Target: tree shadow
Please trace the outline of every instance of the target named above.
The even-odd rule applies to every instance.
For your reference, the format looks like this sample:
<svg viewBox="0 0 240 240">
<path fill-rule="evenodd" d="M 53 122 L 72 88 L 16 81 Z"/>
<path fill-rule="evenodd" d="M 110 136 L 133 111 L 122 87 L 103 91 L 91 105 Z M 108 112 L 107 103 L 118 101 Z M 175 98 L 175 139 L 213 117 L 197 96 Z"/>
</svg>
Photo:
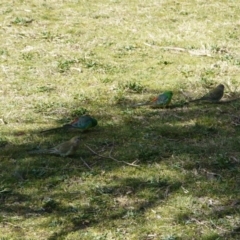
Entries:
<svg viewBox="0 0 240 240">
<path fill-rule="evenodd" d="M 54 233 L 49 239 L 57 239 L 65 236 L 70 232 L 80 231 L 81 230 L 95 225 L 100 227 L 110 221 L 118 220 L 127 217 L 131 218 L 135 216 L 142 216 L 147 209 L 152 208 L 157 205 L 162 201 L 166 200 L 167 196 L 165 194 L 167 189 L 169 195 L 181 186 L 180 182 L 171 183 L 166 180 L 148 181 L 138 178 L 125 178 L 121 179 L 118 179 L 117 183 L 107 185 L 92 189 L 91 193 L 87 193 L 92 196 L 90 206 L 80 208 L 71 215 L 69 222 L 71 223 L 67 230 L 63 227 L 58 233 Z M 137 199 L 133 198 L 142 191 L 146 191 L 147 190 L 150 195 L 148 199 L 141 197 Z M 59 207 L 55 213 L 59 217 L 67 211 L 65 207 Z M 106 197 L 112 200 L 110 205 L 104 207 L 105 204 L 103 200 Z"/>
<path fill-rule="evenodd" d="M 99 184 L 85 191 L 85 196 L 92 196 L 88 206 L 82 204 L 78 207 L 71 207 L 71 200 L 81 195 L 81 191 L 71 194 L 68 190 L 55 193 L 50 192 L 60 187 L 63 182 L 99 175 L 104 171 L 108 173 L 123 168 L 124 164 L 115 162 L 110 159 L 104 159 L 92 153 L 82 145 L 76 156 L 65 158 L 41 155 L 30 156 L 27 151 L 39 145 L 44 146 L 72 138 L 77 132 L 66 132 L 59 131 L 34 137 L 37 131 L 30 131 L 26 134 L 31 137 L 33 142 L 14 145 L 4 145 L 2 148 L 0 180 L 2 184 L 0 191 L 1 211 L 8 215 L 15 214 L 25 218 L 33 213 L 53 218 L 66 218 L 59 231 L 48 238 L 55 239 L 67 236 L 70 232 L 74 232 L 94 226 L 100 227 L 108 222 L 136 216 L 146 221 L 142 213 L 168 200 L 168 194 L 172 194 L 180 189 L 182 182 L 161 178 L 157 179 L 151 176 L 147 179 L 125 177 L 113 179 L 113 183 Z M 123 113 L 118 124 L 100 126 L 85 133 L 77 133 L 83 137 L 85 143 L 89 144 L 97 152 L 107 156 L 111 151 L 116 159 L 131 162 L 137 160 L 140 167 L 139 171 L 144 171 L 148 168 L 163 164 L 180 172 L 187 171 L 184 181 L 184 187 L 192 189 L 195 183 L 194 178 L 200 181 L 207 182 L 206 186 L 216 184 L 217 188 L 210 188 L 211 193 L 220 199 L 228 196 L 230 190 L 218 191 L 221 187 L 226 185 L 230 186 L 231 192 L 235 197 L 238 193 L 238 181 L 236 177 L 240 169 L 238 158 L 238 144 L 233 137 L 238 134 L 239 130 L 232 126 L 226 126 L 231 120 L 228 115 L 221 114 L 222 111 L 230 111 L 226 105 L 221 106 L 221 111 L 216 112 L 216 105 L 195 105 L 191 107 L 153 110 L 145 109 Z M 29 194 L 21 194 L 21 188 L 30 188 L 34 186 L 39 189 L 36 197 L 29 190 Z M 217 218 L 222 218 L 233 212 L 223 211 L 219 214 L 211 213 Z M 196 197 L 209 194 L 206 192 L 192 193 Z M 90 169 L 82 162 L 81 157 L 87 163 Z M 32 207 L 29 202 L 36 202 L 36 206 Z M 104 118 L 112 118 L 107 113 Z M 121 109 L 125 109 L 124 106 L 116 105 Z M 185 218 L 180 216 L 178 222 Z M 46 203 L 45 198 L 51 198 Z M 230 234 L 236 234 L 233 229 Z M 236 102 L 235 108 L 239 109 Z M 48 227 L 49 221 L 44 227 Z M 39 201 L 39 197 L 44 200 Z"/>
</svg>

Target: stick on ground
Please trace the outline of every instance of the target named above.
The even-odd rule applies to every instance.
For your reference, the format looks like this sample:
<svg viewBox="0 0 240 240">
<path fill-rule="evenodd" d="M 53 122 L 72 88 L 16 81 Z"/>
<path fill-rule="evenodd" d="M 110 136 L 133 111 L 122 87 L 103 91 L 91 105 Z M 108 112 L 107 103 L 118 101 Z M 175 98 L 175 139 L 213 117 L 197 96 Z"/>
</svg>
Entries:
<svg viewBox="0 0 240 240">
<path fill-rule="evenodd" d="M 102 158 L 107 158 L 119 163 L 125 163 L 125 164 L 130 166 L 139 167 L 139 165 L 133 164 L 137 161 L 132 162 L 134 163 L 129 163 L 125 161 L 120 161 L 113 157 L 111 155 L 113 148 L 113 146 L 110 151 L 109 156 L 104 156 L 99 154 L 89 147 L 88 145 L 84 144 L 92 153 Z"/>
</svg>

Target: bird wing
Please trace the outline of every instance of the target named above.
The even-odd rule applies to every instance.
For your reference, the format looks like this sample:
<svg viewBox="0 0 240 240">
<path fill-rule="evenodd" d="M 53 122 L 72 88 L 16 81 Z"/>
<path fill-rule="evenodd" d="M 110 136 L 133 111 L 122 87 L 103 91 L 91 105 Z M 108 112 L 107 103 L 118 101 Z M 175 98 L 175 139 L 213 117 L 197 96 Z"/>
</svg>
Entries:
<svg viewBox="0 0 240 240">
<path fill-rule="evenodd" d="M 44 149 L 40 149 L 36 150 L 28 151 L 29 154 L 43 154 L 48 152 L 48 150 Z"/>
<path fill-rule="evenodd" d="M 209 92 L 209 94 L 206 94 L 205 97 L 206 99 L 213 100 L 217 101 L 221 99 L 223 95 L 223 90 L 219 87 L 216 88 Z"/>
<path fill-rule="evenodd" d="M 72 152 L 73 148 L 73 144 L 69 141 L 62 143 L 57 146 L 53 148 L 52 147 L 51 153 L 55 154 L 59 154 L 61 156 L 66 156 L 70 154 Z"/>
<path fill-rule="evenodd" d="M 152 103 L 152 101 L 146 101 L 148 102 L 133 104 L 135 105 L 131 105 L 131 107 L 135 107 L 142 106 L 151 105 Z"/>
<path fill-rule="evenodd" d="M 50 149 L 48 149 L 48 153 L 53 154 L 60 154 L 60 152 L 58 146 L 57 146 L 55 147 L 54 147 Z"/>
<path fill-rule="evenodd" d="M 72 127 L 71 124 L 66 124 L 60 127 L 54 128 L 53 128 L 41 131 L 39 132 L 42 133 L 52 131 L 63 129 L 66 129 L 64 130 L 71 128 Z"/>
<path fill-rule="evenodd" d="M 200 98 L 191 100 L 188 102 L 195 102 L 205 100 L 211 100 L 212 98 L 212 93 L 210 92 L 206 94 Z"/>
<path fill-rule="evenodd" d="M 39 132 L 42 133 L 52 131 L 59 130 L 57 129 L 62 129 L 64 127 L 56 127 L 58 128 L 53 128 L 41 131 Z"/>
<path fill-rule="evenodd" d="M 170 97 L 166 94 L 162 94 L 160 95 L 159 95 L 155 102 L 157 104 L 166 104 L 168 102 L 169 98 Z"/>
<path fill-rule="evenodd" d="M 82 116 L 71 123 L 72 127 L 77 128 L 84 129 L 82 130 L 87 129 L 92 126 L 92 118 L 89 116 Z"/>
<path fill-rule="evenodd" d="M 189 102 L 194 102 L 203 100 L 210 101 L 219 101 L 222 97 L 224 92 L 223 91 L 223 90 L 218 87 L 219 88 L 216 88 L 212 90 L 206 94 L 202 97 L 198 99 L 192 100 Z"/>
</svg>

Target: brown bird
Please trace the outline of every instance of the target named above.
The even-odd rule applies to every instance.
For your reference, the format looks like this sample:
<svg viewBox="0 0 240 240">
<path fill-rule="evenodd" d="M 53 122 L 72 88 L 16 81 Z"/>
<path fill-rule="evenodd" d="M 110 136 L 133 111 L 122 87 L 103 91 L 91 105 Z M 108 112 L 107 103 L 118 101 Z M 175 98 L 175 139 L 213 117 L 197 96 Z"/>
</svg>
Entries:
<svg viewBox="0 0 240 240">
<path fill-rule="evenodd" d="M 65 157 L 74 154 L 77 150 L 79 146 L 80 141 L 80 137 L 76 136 L 67 141 L 62 143 L 50 149 L 46 149 L 31 151 L 28 153 L 33 154 L 51 154 L 60 155 L 61 157 Z"/>
<path fill-rule="evenodd" d="M 202 101 L 202 100 L 204 101 L 217 102 L 223 97 L 224 91 L 224 86 L 223 84 L 219 84 L 218 86 L 210 91 L 205 95 L 202 97 L 198 99 L 192 100 L 190 102 Z"/>
</svg>

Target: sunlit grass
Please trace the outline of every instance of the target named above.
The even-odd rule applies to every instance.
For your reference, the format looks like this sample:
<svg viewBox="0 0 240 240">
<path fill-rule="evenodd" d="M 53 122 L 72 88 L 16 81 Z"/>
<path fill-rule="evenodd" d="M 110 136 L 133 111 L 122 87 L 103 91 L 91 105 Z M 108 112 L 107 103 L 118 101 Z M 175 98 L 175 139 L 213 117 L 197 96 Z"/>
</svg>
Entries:
<svg viewBox="0 0 240 240">
<path fill-rule="evenodd" d="M 190 239 L 239 239 L 239 117 L 239 100 L 228 104 L 187 104 L 188 100 L 198 98 L 220 83 L 225 85 L 224 100 L 239 97 L 240 56 L 239 51 L 239 24 L 240 4 L 235 1 L 139 1 L 27 1 L 4 1 L 0 3 L 1 36 L 0 45 L 0 129 L 0 239 Z M 75 156 L 67 158 L 45 155 L 29 155 L 28 151 L 38 147 L 49 148 L 77 134 L 81 136 L 82 142 Z M 85 113 L 95 116 L 99 125 L 85 133 L 56 131 L 48 134 L 39 134 L 40 130 L 60 126 Z M 146 102 L 167 89 L 173 91 L 172 103 L 167 109 L 152 109 L 147 106 L 132 108 L 137 103 Z M 84 144 L 90 147 L 104 158 L 90 152 Z M 130 166 L 125 162 L 139 165 L 138 167 Z"/>
</svg>

